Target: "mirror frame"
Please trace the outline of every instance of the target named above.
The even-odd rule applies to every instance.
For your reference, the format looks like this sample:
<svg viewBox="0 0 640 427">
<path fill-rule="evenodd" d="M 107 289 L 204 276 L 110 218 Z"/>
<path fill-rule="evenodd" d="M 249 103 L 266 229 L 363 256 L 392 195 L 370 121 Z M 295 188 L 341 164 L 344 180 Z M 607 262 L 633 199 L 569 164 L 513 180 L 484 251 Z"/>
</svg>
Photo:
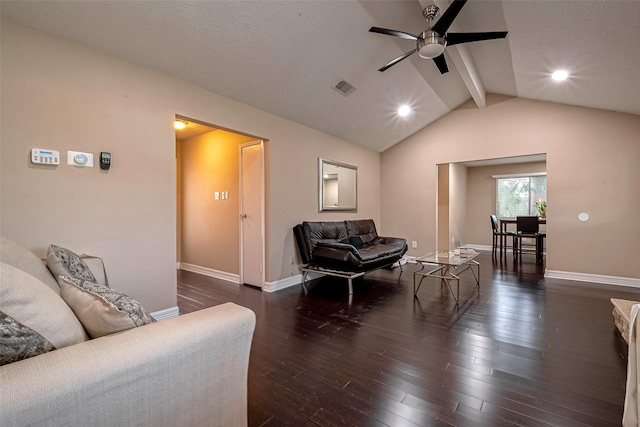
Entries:
<svg viewBox="0 0 640 427">
<path fill-rule="evenodd" d="M 319 172 L 318 179 L 318 190 L 319 212 L 334 211 L 346 211 L 357 212 L 357 166 L 322 158 L 319 158 L 318 168 Z M 336 166 L 334 167 L 349 169 L 354 172 L 353 189 L 354 198 L 353 203 L 345 206 L 333 205 L 326 205 L 324 202 L 324 195 L 325 191 L 324 184 L 324 165 Z M 338 185 L 340 184 L 338 175 Z"/>
</svg>

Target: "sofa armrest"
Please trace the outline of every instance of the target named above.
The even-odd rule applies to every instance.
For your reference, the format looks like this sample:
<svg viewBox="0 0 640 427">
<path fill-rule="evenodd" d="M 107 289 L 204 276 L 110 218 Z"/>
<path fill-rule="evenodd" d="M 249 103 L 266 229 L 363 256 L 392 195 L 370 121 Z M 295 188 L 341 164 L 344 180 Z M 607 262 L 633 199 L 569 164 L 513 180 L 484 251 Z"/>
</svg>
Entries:
<svg viewBox="0 0 640 427">
<path fill-rule="evenodd" d="M 401 247 L 403 247 L 407 245 L 407 243 L 406 239 L 402 238 L 390 237 L 379 236 L 376 240 L 377 243 L 381 243 L 387 245 Z"/>
<path fill-rule="evenodd" d="M 256 317 L 251 310 L 231 303 L 221 305 L 92 340 L 0 367 L 0 425 L 5 427 L 23 425 L 58 426 L 106 426 L 129 425 L 178 426 L 201 425 L 230 426 L 247 425 L 247 387 L 249 354 Z"/>
<path fill-rule="evenodd" d="M 352 245 L 347 243 L 329 242 L 318 242 L 316 245 L 312 253 L 313 257 L 327 258 L 341 261 L 345 261 L 349 259 L 349 257 L 354 256 L 359 259 L 360 255 L 357 249 Z"/>
</svg>

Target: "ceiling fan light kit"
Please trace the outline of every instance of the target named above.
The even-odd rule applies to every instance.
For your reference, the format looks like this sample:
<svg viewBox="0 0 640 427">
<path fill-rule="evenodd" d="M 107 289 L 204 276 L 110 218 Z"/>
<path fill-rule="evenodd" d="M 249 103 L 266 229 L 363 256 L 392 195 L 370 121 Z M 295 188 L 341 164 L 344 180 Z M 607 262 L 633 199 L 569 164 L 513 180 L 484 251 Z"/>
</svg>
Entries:
<svg viewBox="0 0 640 427">
<path fill-rule="evenodd" d="M 443 53 L 445 49 L 446 43 L 445 39 L 432 31 L 425 31 L 420 36 L 417 41 L 417 50 L 420 57 L 426 59 L 432 59 L 439 56 Z"/>
<path fill-rule="evenodd" d="M 418 36 L 406 32 L 376 27 L 371 27 L 369 31 L 416 41 L 416 48 L 394 59 L 382 67 L 378 71 L 382 72 L 416 52 L 422 59 L 432 59 L 442 75 L 448 71 L 446 60 L 443 54 L 447 45 L 453 45 L 478 41 L 505 38 L 507 31 L 498 32 L 452 33 L 446 33 L 452 23 L 468 0 L 454 0 L 434 26 L 431 21 L 439 15 L 440 8 L 432 4 L 423 9 L 423 15 L 428 23 L 428 28 Z"/>
</svg>

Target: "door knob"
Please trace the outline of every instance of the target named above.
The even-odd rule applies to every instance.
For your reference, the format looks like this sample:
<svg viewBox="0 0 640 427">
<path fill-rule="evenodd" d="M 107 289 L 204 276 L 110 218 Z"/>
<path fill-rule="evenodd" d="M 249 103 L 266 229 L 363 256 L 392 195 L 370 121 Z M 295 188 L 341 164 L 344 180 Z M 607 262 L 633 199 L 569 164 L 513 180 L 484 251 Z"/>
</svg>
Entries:
<svg viewBox="0 0 640 427">
<path fill-rule="evenodd" d="M 245 218 L 247 217 L 247 214 L 245 213 L 243 213 L 239 216 L 244 219 Z"/>
</svg>

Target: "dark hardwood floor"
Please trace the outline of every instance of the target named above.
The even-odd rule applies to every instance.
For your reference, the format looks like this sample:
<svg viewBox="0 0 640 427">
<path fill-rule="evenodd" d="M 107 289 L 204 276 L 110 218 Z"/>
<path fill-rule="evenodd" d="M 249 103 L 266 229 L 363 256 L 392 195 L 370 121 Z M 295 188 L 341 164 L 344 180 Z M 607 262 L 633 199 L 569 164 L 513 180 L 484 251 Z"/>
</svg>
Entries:
<svg viewBox="0 0 640 427">
<path fill-rule="evenodd" d="M 525 257 L 522 263 L 492 261 L 490 252 L 479 255 L 481 284 L 479 293 L 469 272 L 463 273 L 460 306 L 456 306 L 447 288 L 433 278 L 424 282 L 416 299 L 411 288 L 415 264 L 404 265 L 404 271 L 381 269 L 355 281 L 353 301 L 349 305 L 346 280 L 325 277 L 312 282 L 306 292 L 300 285 L 269 294 L 248 286 L 240 286 L 182 270 L 178 274 L 178 303 L 181 314 L 230 301 L 250 308 L 256 313 L 257 323 L 251 350 L 248 404 L 250 426 L 490 426 L 514 425 L 529 426 L 620 426 L 625 392 L 627 347 L 613 324 L 611 298 L 640 299 L 639 292 L 621 287 L 544 279 L 542 266 Z"/>
</svg>

